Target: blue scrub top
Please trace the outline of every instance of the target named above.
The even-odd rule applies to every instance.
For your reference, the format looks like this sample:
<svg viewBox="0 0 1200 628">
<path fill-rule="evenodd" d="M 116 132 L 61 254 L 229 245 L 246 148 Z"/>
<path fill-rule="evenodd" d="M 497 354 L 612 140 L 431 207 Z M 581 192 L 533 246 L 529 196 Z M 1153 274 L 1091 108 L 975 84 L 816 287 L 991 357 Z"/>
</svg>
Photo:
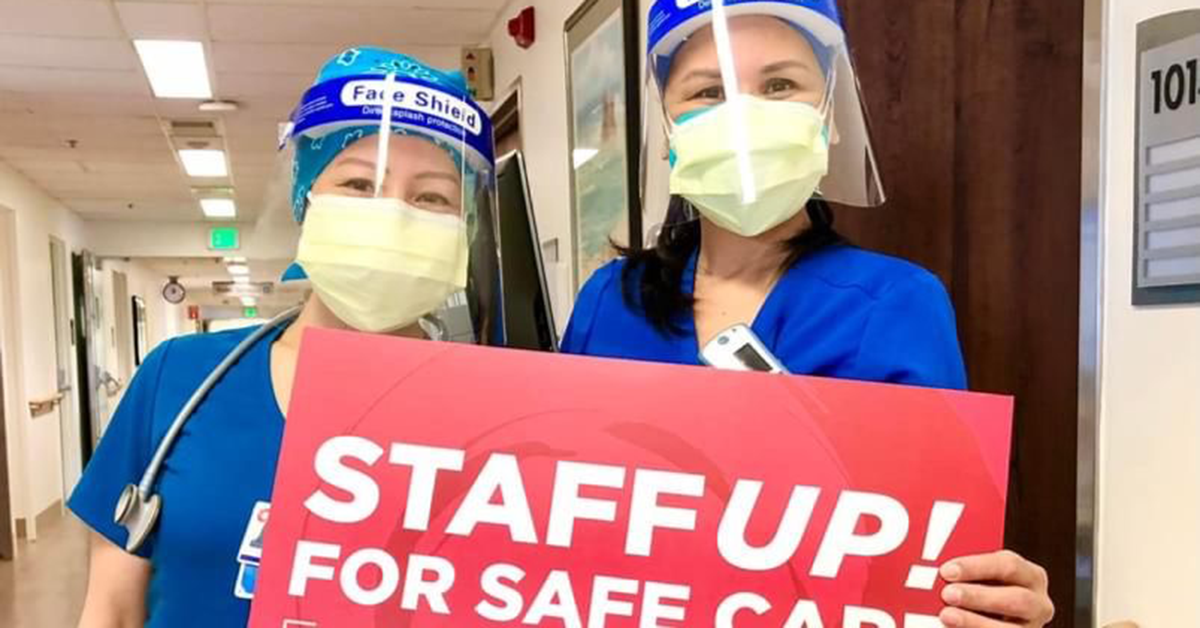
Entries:
<svg viewBox="0 0 1200 628">
<path fill-rule="evenodd" d="M 924 269 L 902 260 L 840 244 L 818 251 L 792 266 L 775 285 L 750 327 L 792 374 L 965 390 L 966 377 L 952 305 L 940 280 Z M 693 315 L 679 318 L 684 335 L 667 335 L 658 330 L 635 309 L 630 308 L 623 297 L 622 276 L 626 261 L 620 259 L 600 268 L 582 289 L 563 341 L 563 353 L 695 365 L 701 364 Z M 683 292 L 693 293 L 696 257 L 695 253 L 683 277 Z"/>
<path fill-rule="evenodd" d="M 284 422 L 270 379 L 270 345 L 282 330 L 275 330 L 251 348 L 212 390 L 188 422 L 161 471 L 157 489 L 164 503 L 160 524 L 137 555 L 151 560 L 153 568 L 147 599 L 148 628 L 177 628 L 246 625 L 249 615 L 250 601 L 235 598 L 235 581 L 239 573 L 238 552 L 256 501 L 270 501 Z M 95 531 L 123 548 L 127 532 L 113 522 L 113 513 L 123 487 L 138 483 L 156 448 L 178 411 L 210 372 L 252 329 L 182 337 L 163 344 L 148 357 L 136 374 L 70 501 L 69 508 Z"/>
</svg>

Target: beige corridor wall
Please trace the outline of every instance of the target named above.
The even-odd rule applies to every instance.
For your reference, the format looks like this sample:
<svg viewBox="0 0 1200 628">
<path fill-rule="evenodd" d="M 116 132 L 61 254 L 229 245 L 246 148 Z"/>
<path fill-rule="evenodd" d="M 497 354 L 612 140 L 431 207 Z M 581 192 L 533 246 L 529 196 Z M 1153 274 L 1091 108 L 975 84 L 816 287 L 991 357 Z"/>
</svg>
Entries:
<svg viewBox="0 0 1200 628">
<path fill-rule="evenodd" d="M 503 10 L 488 43 L 495 55 L 497 105 L 518 82 L 523 94 L 523 138 L 534 208 L 542 242 L 555 239 L 559 242 L 560 263 L 548 269 L 557 323 L 564 328 L 574 302 L 570 275 L 573 262 L 571 255 L 570 174 L 572 163 L 569 147 L 565 44 L 563 36 L 563 25 L 581 4 L 581 0 L 514 0 Z M 507 21 L 527 5 L 535 8 L 538 41 L 529 49 L 519 48 L 507 32 Z M 666 214 L 665 159 L 660 158 L 662 143 L 659 139 L 650 178 L 653 191 L 648 204 L 649 223 L 658 222 L 658 216 Z M 640 19 L 644 19 L 651 4 L 651 0 L 640 0 Z M 652 126 L 651 133 L 660 138 L 661 130 Z M 641 73 L 643 62 L 639 59 L 635 72 Z"/>
<path fill-rule="evenodd" d="M 1200 506 L 1200 307 L 1134 308 L 1131 304 L 1135 136 L 1136 38 L 1138 22 L 1171 11 L 1200 8 L 1196 0 L 1108 0 L 1105 40 L 1105 124 L 1102 199 L 1105 293 L 1102 340 L 1102 392 L 1099 430 L 1097 587 L 1099 625 L 1126 619 L 1137 621 L 1144 628 L 1200 627 Z"/>
<path fill-rule="evenodd" d="M 0 162 L 0 205 L 15 211 L 16 222 L 17 298 L 20 329 L 20 360 L 22 389 L 17 391 L 19 406 L 27 410 L 14 420 L 24 421 L 22 451 L 17 452 L 12 463 L 13 482 L 21 482 L 28 488 L 27 499 L 14 505 L 15 516 L 24 517 L 41 512 L 63 498 L 60 429 L 62 419 L 58 412 L 31 420 L 25 404 L 28 400 L 53 395 L 57 389 L 53 304 L 51 289 L 50 237 L 55 236 L 64 242 L 69 251 L 79 250 L 85 243 L 84 232 L 79 218 L 5 163 Z M 70 379 L 75 382 L 74 363 Z"/>
</svg>

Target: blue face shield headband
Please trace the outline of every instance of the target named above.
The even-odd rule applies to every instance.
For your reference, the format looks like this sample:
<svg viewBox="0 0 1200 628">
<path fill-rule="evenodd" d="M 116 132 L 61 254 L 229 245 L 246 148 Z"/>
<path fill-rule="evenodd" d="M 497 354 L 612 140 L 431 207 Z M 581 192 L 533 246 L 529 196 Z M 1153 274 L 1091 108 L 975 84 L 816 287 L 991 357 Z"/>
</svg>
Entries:
<svg viewBox="0 0 1200 628">
<path fill-rule="evenodd" d="M 391 108 L 392 134 L 417 136 L 432 141 L 448 153 L 464 176 L 463 186 L 470 207 L 476 187 L 491 178 L 494 164 L 491 125 L 487 115 L 470 98 L 461 73 L 437 70 L 405 55 L 375 48 L 354 48 L 341 53 L 326 64 L 294 113 L 288 136 L 295 150 L 292 165 L 291 210 L 296 222 L 303 222 L 309 194 L 318 178 L 342 151 L 359 141 L 380 134 L 380 110 Z M 304 278 L 303 272 L 294 264 L 284 275 L 284 281 Z"/>
</svg>

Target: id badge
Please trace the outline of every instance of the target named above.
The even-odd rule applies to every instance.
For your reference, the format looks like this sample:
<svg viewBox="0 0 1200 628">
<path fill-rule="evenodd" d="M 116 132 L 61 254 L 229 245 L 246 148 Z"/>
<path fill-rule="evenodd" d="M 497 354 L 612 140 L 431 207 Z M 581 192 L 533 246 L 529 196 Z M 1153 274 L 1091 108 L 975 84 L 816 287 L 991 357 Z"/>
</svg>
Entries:
<svg viewBox="0 0 1200 628">
<path fill-rule="evenodd" d="M 252 600 L 255 592 L 258 572 L 262 557 L 262 550 L 266 524 L 269 518 L 270 502 L 257 502 L 248 521 L 238 552 L 238 558 L 239 568 L 235 584 L 234 594 L 237 599 Z"/>
<path fill-rule="evenodd" d="M 257 502 L 254 508 L 243 537 L 238 556 L 238 563 L 256 565 L 261 564 L 263 539 L 270 510 L 270 502 Z"/>
<path fill-rule="evenodd" d="M 260 565 L 252 564 L 241 563 L 235 587 L 235 597 L 246 600 L 252 600 L 254 597 L 259 566 Z"/>
</svg>

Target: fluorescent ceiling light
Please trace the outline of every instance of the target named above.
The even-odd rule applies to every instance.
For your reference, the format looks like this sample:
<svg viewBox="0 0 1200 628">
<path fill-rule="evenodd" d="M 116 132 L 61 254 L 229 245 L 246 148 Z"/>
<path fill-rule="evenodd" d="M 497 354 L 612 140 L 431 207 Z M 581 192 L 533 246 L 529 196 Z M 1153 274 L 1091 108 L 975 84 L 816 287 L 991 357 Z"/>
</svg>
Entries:
<svg viewBox="0 0 1200 628">
<path fill-rule="evenodd" d="M 246 307 L 253 307 L 257 305 L 257 299 L 252 297 L 242 297 L 241 300 L 242 305 Z"/>
<path fill-rule="evenodd" d="M 215 149 L 183 149 L 178 151 L 180 159 L 187 174 L 192 177 L 225 177 L 229 175 L 224 151 Z"/>
<path fill-rule="evenodd" d="M 575 169 L 579 169 L 598 155 L 600 151 L 596 149 L 580 148 L 573 151 L 573 164 Z"/>
<path fill-rule="evenodd" d="M 240 275 L 232 277 L 234 284 L 241 285 L 245 286 L 250 284 L 250 277 L 247 275 Z"/>
<path fill-rule="evenodd" d="M 224 257 L 223 260 L 226 264 L 244 264 L 248 261 L 246 257 Z"/>
<path fill-rule="evenodd" d="M 212 92 L 203 47 L 200 42 L 192 41 L 146 40 L 135 40 L 134 43 L 155 95 L 160 98 L 212 99 Z"/>
<path fill-rule="evenodd" d="M 230 275 L 238 276 L 239 275 L 249 275 L 250 271 L 249 267 L 245 265 L 236 264 L 232 265 L 228 265 L 227 269 Z"/>
<path fill-rule="evenodd" d="M 199 201 L 206 217 L 211 219 L 232 218 L 236 218 L 236 206 L 233 200 L 229 199 L 203 199 Z"/>
</svg>

